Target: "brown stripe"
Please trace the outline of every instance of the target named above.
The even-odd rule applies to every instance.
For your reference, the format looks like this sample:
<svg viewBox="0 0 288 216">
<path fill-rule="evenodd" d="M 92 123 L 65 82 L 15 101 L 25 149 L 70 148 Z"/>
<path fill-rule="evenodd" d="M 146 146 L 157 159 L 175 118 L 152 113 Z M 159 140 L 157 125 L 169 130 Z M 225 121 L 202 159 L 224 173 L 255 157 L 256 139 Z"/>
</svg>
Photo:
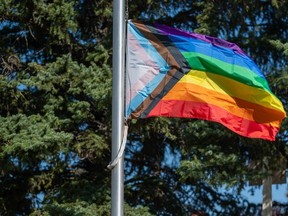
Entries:
<svg viewBox="0 0 288 216">
<path fill-rule="evenodd" d="M 147 115 L 163 96 L 165 96 L 170 89 L 181 79 L 184 74 L 181 70 L 180 66 L 171 53 L 163 43 L 148 29 L 146 25 L 140 22 L 133 22 L 133 23 L 147 40 L 148 40 L 165 60 L 171 69 L 169 70 L 164 78 L 150 95 L 140 104 L 138 108 L 131 113 L 130 118 L 139 118 L 139 117 L 143 118 Z"/>
</svg>

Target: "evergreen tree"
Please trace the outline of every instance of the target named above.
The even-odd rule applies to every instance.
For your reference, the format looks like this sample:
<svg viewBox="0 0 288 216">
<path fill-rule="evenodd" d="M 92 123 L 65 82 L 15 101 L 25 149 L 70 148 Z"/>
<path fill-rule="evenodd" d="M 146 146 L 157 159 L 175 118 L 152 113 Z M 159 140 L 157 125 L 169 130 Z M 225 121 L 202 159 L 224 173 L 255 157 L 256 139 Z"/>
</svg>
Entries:
<svg viewBox="0 0 288 216">
<path fill-rule="evenodd" d="M 106 167 L 110 160 L 111 126 L 111 88 L 112 74 L 111 70 L 112 50 L 112 2 L 101 0 L 0 0 L 0 167 L 0 215 L 110 215 L 110 172 Z M 193 212 L 204 210 L 212 215 L 240 215 L 245 207 L 250 207 L 239 195 L 248 180 L 260 178 L 268 174 L 250 169 L 247 164 L 250 160 L 263 161 L 264 156 L 273 164 L 281 158 L 287 158 L 287 121 L 284 122 L 276 142 L 270 142 L 248 139 L 238 136 L 217 124 L 193 119 L 180 119 L 153 118 L 131 121 L 125 159 L 125 215 L 189 215 Z M 155 21 L 181 28 L 220 37 L 235 42 L 247 52 L 261 67 L 268 77 L 273 91 L 283 102 L 287 111 L 287 12 L 288 1 L 208 1 L 204 0 L 158 1 L 145 0 L 145 1 L 129 1 L 129 17 L 146 21 Z M 217 190 L 223 186 L 232 187 L 237 193 L 233 196 Z"/>
</svg>

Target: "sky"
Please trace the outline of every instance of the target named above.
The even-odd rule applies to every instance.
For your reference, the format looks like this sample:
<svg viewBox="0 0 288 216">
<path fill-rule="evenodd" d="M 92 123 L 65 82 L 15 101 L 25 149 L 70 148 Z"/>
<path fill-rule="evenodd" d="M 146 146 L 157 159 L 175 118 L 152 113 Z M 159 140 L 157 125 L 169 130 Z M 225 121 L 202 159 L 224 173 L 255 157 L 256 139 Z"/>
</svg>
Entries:
<svg viewBox="0 0 288 216">
<path fill-rule="evenodd" d="M 288 180 L 286 177 L 286 184 L 282 184 L 274 185 L 272 187 L 272 197 L 273 201 L 275 201 L 283 203 L 288 203 L 288 199 L 287 195 L 288 191 Z M 255 188 L 254 193 L 254 195 L 251 195 L 251 193 L 249 191 L 252 187 L 247 186 L 243 192 L 242 193 L 243 197 L 247 198 L 250 202 L 257 203 L 262 203 L 262 191 L 263 187 L 262 186 L 258 186 L 258 188 Z"/>
</svg>

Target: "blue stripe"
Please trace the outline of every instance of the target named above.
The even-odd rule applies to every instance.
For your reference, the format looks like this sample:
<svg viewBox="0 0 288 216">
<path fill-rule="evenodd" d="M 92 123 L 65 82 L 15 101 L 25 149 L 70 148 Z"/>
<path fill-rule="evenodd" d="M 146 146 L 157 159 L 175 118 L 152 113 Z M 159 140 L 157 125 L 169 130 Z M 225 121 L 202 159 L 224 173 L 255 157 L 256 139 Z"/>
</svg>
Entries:
<svg viewBox="0 0 288 216">
<path fill-rule="evenodd" d="M 132 112 L 136 110 L 141 103 L 151 94 L 163 79 L 167 73 L 170 69 L 170 67 L 154 47 L 141 33 L 134 25 L 131 21 L 130 23 L 129 21 L 128 30 L 137 40 L 140 45 L 144 48 L 148 55 L 150 55 L 154 62 L 159 68 L 159 73 L 134 97 L 127 106 L 126 109 L 125 114 L 127 118 Z M 145 68 L 149 67 L 150 66 L 143 64 Z"/>
<path fill-rule="evenodd" d="M 201 40 L 188 37 L 173 35 L 169 35 L 168 37 L 180 51 L 181 52 L 197 52 L 206 55 L 224 62 L 237 65 L 248 68 L 250 70 L 259 76 L 263 78 L 265 78 L 261 71 L 258 67 L 254 62 L 253 60 L 246 56 L 235 53 L 234 51 L 228 48 L 223 47 L 219 46 L 216 46 L 212 44 Z"/>
</svg>

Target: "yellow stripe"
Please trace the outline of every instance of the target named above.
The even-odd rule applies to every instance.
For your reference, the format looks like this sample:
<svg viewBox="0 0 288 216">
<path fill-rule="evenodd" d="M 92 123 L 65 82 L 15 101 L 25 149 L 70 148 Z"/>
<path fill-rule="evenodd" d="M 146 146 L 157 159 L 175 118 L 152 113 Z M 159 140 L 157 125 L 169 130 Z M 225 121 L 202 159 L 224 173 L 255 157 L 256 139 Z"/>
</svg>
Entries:
<svg viewBox="0 0 288 216">
<path fill-rule="evenodd" d="M 196 103 L 204 103 L 214 105 L 220 107 L 225 110 L 235 115 L 245 119 L 254 121 L 258 123 L 267 124 L 267 123 L 276 127 L 279 127 L 280 122 L 283 117 L 282 113 L 273 109 L 270 109 L 263 106 L 240 99 L 234 98 L 226 94 L 224 94 L 190 83 L 179 82 L 163 97 L 162 101 L 169 100 L 175 100 L 192 101 Z"/>
<path fill-rule="evenodd" d="M 276 110 L 283 113 L 285 118 L 285 112 L 281 102 L 280 102 L 278 98 L 269 92 L 265 91 L 265 90 L 249 86 L 231 79 L 226 77 L 211 73 L 200 71 L 195 70 L 191 70 L 189 73 L 182 77 L 182 79 L 178 82 L 183 83 L 189 83 L 193 84 L 198 85 L 207 89 L 215 91 L 222 94 L 227 95 L 247 101 L 253 103 L 255 103 L 268 108 Z"/>
</svg>

